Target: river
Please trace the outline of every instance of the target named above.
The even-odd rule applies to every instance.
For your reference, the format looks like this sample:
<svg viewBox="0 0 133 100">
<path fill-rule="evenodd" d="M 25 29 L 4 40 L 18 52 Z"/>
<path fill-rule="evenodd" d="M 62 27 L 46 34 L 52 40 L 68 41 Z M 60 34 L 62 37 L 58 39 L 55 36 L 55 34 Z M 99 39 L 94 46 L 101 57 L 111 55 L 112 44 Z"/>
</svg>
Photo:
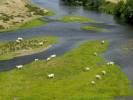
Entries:
<svg viewBox="0 0 133 100">
<path fill-rule="evenodd" d="M 94 24 L 93 25 L 110 30 L 110 32 L 99 32 L 85 31 L 80 28 L 81 26 L 86 25 L 90 25 L 90 23 L 64 23 L 56 21 L 50 22 L 46 25 L 45 26 L 41 26 L 29 29 L 22 30 L 18 30 L 14 32 L 4 32 L 0 33 L 0 41 L 5 41 L 14 40 L 18 37 L 28 38 L 32 37 L 45 35 L 46 36 L 58 36 L 60 39 L 58 44 L 53 45 L 53 47 L 44 52 L 39 53 L 31 55 L 24 56 L 22 57 L 18 57 L 10 60 L 0 61 L 0 71 L 4 71 L 9 70 L 20 64 L 27 64 L 31 62 L 36 58 L 42 59 L 46 59 L 49 55 L 53 54 L 57 54 L 58 56 L 62 55 L 67 52 L 74 48 L 78 47 L 81 43 L 85 41 L 96 40 L 106 40 L 110 42 L 109 50 L 102 55 L 107 59 L 105 60 L 113 61 L 121 67 L 121 68 L 126 74 L 132 82 L 133 83 L 133 55 L 133 47 L 131 46 L 128 51 L 123 50 L 125 49 L 124 45 L 132 44 L 133 44 L 133 30 L 132 26 L 118 24 L 113 17 L 113 16 L 107 14 L 101 13 L 94 11 L 90 11 L 86 10 L 82 7 L 70 7 L 63 5 L 61 1 L 59 0 L 32 0 L 32 2 L 46 8 L 50 9 L 54 11 L 56 15 L 48 18 L 51 19 L 56 19 L 66 15 L 79 15 L 84 16 L 95 19 L 95 20 L 99 22 Z"/>
</svg>

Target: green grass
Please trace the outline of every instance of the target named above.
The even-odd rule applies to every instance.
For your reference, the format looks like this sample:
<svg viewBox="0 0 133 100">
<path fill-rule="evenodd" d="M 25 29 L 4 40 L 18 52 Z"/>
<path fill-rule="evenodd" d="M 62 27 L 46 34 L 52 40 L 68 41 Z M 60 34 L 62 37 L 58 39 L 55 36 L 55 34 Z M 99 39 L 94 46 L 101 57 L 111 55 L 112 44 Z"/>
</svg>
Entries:
<svg viewBox="0 0 133 100">
<path fill-rule="evenodd" d="M 105 60 L 99 55 L 103 52 L 108 49 L 108 43 L 107 43 L 103 45 L 98 41 L 94 41 L 90 42 L 87 42 L 80 46 L 80 47 L 75 49 L 60 57 L 55 58 L 48 62 L 44 60 L 35 62 L 34 61 L 30 64 L 24 66 L 24 68 L 20 70 L 16 69 L 9 71 L 0 73 L 0 90 L 3 92 L 0 92 L 0 99 L 3 100 L 10 100 L 14 99 L 25 100 L 109 100 L 113 99 L 114 96 L 126 96 L 130 95 L 131 90 L 129 86 L 129 81 L 127 77 L 121 70 L 118 66 L 115 65 L 111 66 L 107 66 Z M 107 70 L 107 73 L 104 77 L 103 75 L 101 80 L 96 80 L 95 77 L 96 74 L 101 74 L 102 69 L 103 70 Z M 47 78 L 47 75 L 51 73 L 55 73 L 55 77 L 52 79 Z M 96 85 L 89 84 L 92 80 L 96 81 Z M 90 71 L 84 71 L 85 66 L 86 67 L 90 67 Z M 99 54 L 98 56 L 94 56 L 93 52 L 97 52 Z"/>
<path fill-rule="evenodd" d="M 39 26 L 42 26 L 47 24 L 47 22 L 46 22 L 40 18 L 45 17 L 53 16 L 55 13 L 53 11 L 49 10 L 47 11 L 49 11 L 46 15 L 42 16 L 38 16 L 35 18 L 33 18 L 33 20 L 28 21 L 25 23 L 20 23 L 17 25 L 15 25 L 11 27 L 8 29 L 0 29 L 0 32 L 6 32 L 11 31 L 15 31 L 19 29 L 24 29 L 31 28 Z"/>
<path fill-rule="evenodd" d="M 47 23 L 40 19 L 36 19 L 31 21 L 30 21 L 22 25 L 23 26 L 19 27 L 23 29 L 30 28 L 38 26 L 42 26 L 46 24 Z"/>
<path fill-rule="evenodd" d="M 11 59 L 15 57 L 29 54 L 37 53 L 43 51 L 44 51 L 44 49 L 49 47 L 50 45 L 55 43 L 57 42 L 57 38 L 55 37 L 35 37 L 37 38 L 28 39 L 24 40 L 19 43 L 18 43 L 14 40 L 15 41 L 3 42 L 5 43 L 0 43 L 0 60 L 4 60 Z M 40 42 L 43 42 L 43 45 L 39 45 Z"/>
<path fill-rule="evenodd" d="M 47 22 L 46 22 L 40 18 L 36 19 L 34 19 L 26 23 L 22 24 L 19 28 L 21 29 L 34 28 L 32 27 L 42 26 L 47 24 Z M 55 15 L 54 14 L 54 12 L 50 10 L 47 11 L 50 11 L 44 16 L 46 17 Z"/>
<path fill-rule="evenodd" d="M 96 22 L 96 21 L 90 18 L 89 18 L 82 16 L 64 16 L 64 17 L 60 19 L 60 21 L 67 22 L 82 22 L 80 23 L 88 22 L 92 22 L 90 23 L 95 22 Z"/>
<path fill-rule="evenodd" d="M 25 23 L 21 23 L 12 27 L 8 29 L 1 29 L 0 32 L 2 32 L 15 31 L 21 29 L 26 29 L 35 27 L 40 26 L 46 25 L 47 23 L 39 18 L 38 19 L 34 19 Z"/>
<path fill-rule="evenodd" d="M 81 28 L 84 30 L 92 31 L 103 32 L 107 32 L 109 31 L 105 29 L 92 26 L 85 26 Z"/>
</svg>

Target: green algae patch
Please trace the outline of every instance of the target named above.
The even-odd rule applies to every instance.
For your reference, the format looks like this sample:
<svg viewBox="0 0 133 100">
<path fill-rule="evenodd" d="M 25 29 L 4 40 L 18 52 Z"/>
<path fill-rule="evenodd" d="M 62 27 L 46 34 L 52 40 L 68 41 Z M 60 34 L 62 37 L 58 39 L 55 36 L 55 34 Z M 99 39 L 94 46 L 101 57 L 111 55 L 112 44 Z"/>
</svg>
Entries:
<svg viewBox="0 0 133 100">
<path fill-rule="evenodd" d="M 81 28 L 84 30 L 91 31 L 104 32 L 110 32 L 106 29 L 100 28 L 93 26 L 85 26 Z"/>
<path fill-rule="evenodd" d="M 117 65 L 107 65 L 105 60 L 102 58 L 100 54 L 106 51 L 108 47 L 108 43 L 103 44 L 102 45 L 100 41 L 90 41 L 92 42 L 87 42 L 83 44 L 79 47 L 65 54 L 65 55 L 54 58 L 49 61 L 44 60 L 34 61 L 31 63 L 26 65 L 21 69 L 16 69 L 9 71 L 0 73 L 0 88 L 2 92 L 0 94 L 0 98 L 3 100 L 8 100 L 16 98 L 16 99 L 33 100 L 53 100 L 53 98 L 56 100 L 109 100 L 113 100 L 113 97 L 126 96 L 130 96 L 131 94 L 130 82 L 125 74 L 121 70 Z M 52 73 L 54 74 L 54 78 L 48 78 L 48 74 L 50 74 Z M 96 74 L 101 75 L 102 79 L 96 79 Z M 107 73 L 104 75 L 101 74 L 104 69 Z M 85 70 L 86 66 L 90 68 L 90 70 Z M 95 84 L 91 84 L 91 81 L 95 81 Z M 94 55 L 94 52 L 97 52 L 97 56 Z"/>
<path fill-rule="evenodd" d="M 64 17 L 60 19 L 60 21 L 65 22 L 79 22 L 81 23 L 90 22 L 92 23 L 97 22 L 93 19 L 82 16 L 64 16 Z"/>
</svg>

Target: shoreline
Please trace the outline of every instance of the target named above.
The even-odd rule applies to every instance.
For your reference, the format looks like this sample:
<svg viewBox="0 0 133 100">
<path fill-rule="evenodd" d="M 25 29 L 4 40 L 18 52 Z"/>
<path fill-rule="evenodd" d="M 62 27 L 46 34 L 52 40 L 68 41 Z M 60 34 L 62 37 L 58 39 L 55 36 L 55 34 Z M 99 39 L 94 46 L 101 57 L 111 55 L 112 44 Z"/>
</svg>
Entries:
<svg viewBox="0 0 133 100">
<path fill-rule="evenodd" d="M 47 50 L 51 48 L 52 46 L 53 45 L 49 45 L 46 47 L 38 50 L 34 50 L 28 51 L 30 50 L 24 51 L 22 51 L 26 53 L 24 53 L 16 56 L 14 57 L 20 57 L 30 55 L 35 54 L 46 51 Z M 23 52 L 21 52 L 21 53 L 22 53 Z"/>
<path fill-rule="evenodd" d="M 53 44 L 57 43 L 57 37 L 48 36 L 50 37 L 43 36 L 45 37 L 40 37 L 32 38 L 24 40 L 19 41 L 18 39 L 15 41 L 11 41 L 3 43 L 0 44 L 1 49 L 0 50 L 1 55 L 0 57 L 0 61 L 13 59 L 14 58 L 25 56 L 36 54 L 47 50 L 52 47 Z"/>
<path fill-rule="evenodd" d="M 40 7 L 39 6 L 32 3 L 31 0 L 24 0 L 26 1 L 24 5 L 23 3 L 24 9 L 26 9 L 26 11 L 22 13 L 26 14 L 25 15 L 21 15 L 21 13 L 19 16 L 19 12 L 16 12 L 16 14 L 18 17 L 15 16 L 15 15 L 14 13 L 13 15 L 9 14 L 2 13 L 9 17 L 10 16 L 14 16 L 14 18 L 9 20 L 4 22 L 3 20 L 5 19 L 0 19 L 0 27 L 1 25 L 0 33 L 3 32 L 13 31 L 19 29 L 26 29 L 21 26 L 26 25 L 24 24 L 29 23 L 35 20 L 37 20 L 42 19 L 40 18 L 47 16 L 45 17 L 53 15 L 54 13 L 51 11 L 47 9 Z M 44 21 L 41 22 L 45 24 L 47 23 Z M 5 6 L 3 3 L 3 7 Z M 21 0 L 19 1 L 23 2 Z M 4 16 L 3 14 L 2 17 Z M 0 12 L 2 12 L 1 10 Z M 36 26 L 35 24 L 34 26 Z M 22 17 L 23 16 L 25 17 Z M 16 17 L 16 18 L 15 20 L 15 18 Z"/>
</svg>

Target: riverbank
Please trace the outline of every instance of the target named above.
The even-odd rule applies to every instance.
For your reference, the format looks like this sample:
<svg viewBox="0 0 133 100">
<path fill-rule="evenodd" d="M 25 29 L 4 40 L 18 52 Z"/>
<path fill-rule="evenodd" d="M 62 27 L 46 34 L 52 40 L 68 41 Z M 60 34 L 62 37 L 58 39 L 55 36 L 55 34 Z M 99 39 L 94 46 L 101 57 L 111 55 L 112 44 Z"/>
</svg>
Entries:
<svg viewBox="0 0 133 100">
<path fill-rule="evenodd" d="M 6 42 L 4 43 L 0 43 L 0 60 L 6 60 L 11 59 L 15 57 L 24 56 L 33 54 L 37 53 L 42 52 L 50 48 L 53 43 L 54 45 L 57 41 L 58 40 L 54 37 L 38 37 L 30 39 L 24 39 L 20 37 L 19 38 L 13 41 Z"/>
<path fill-rule="evenodd" d="M 30 99 L 34 100 L 39 99 L 44 99 L 48 100 L 48 99 L 52 100 L 54 97 L 54 99 L 63 100 L 70 100 L 91 99 L 98 100 L 96 99 L 103 100 L 111 100 L 116 96 L 128 96 L 131 94 L 130 83 L 127 77 L 120 69 L 117 65 L 107 65 L 105 60 L 101 57 L 101 53 L 105 52 L 106 51 L 108 47 L 108 43 L 103 44 L 102 45 L 100 41 L 94 41 L 90 42 L 87 42 L 83 44 L 78 48 L 75 49 L 60 57 L 54 58 L 48 61 L 44 60 L 34 61 L 30 64 L 24 65 L 25 66 L 21 69 L 16 69 L 9 71 L 0 73 L 0 87 L 2 92 L 0 94 L 0 98 L 3 99 L 9 100 L 10 99 L 23 99 L 27 100 Z M 50 74 L 53 73 L 55 77 L 51 78 L 48 78 L 47 74 L 48 76 Z M 98 79 L 97 80 L 96 75 L 100 75 L 101 77 L 102 78 Z M 103 71 L 107 72 L 104 74 L 102 74 L 102 70 Z M 96 51 L 97 55 L 94 55 Z M 96 83 L 92 83 L 93 80 Z"/>
<path fill-rule="evenodd" d="M 65 3 L 63 4 L 74 6 L 72 5 L 77 6 L 82 6 L 87 9 L 92 10 L 94 10 L 107 13 L 110 14 L 112 14 L 115 18 L 119 19 L 119 22 L 123 23 L 127 23 L 132 25 L 133 23 L 133 14 L 132 10 L 133 8 L 133 4 L 132 0 L 95 0 L 97 1 L 91 0 L 88 1 L 86 0 L 70 1 L 68 0 L 61 0 Z"/>
<path fill-rule="evenodd" d="M 30 4 L 32 3 L 28 1 L 30 0 L 8 0 L 4 1 L 2 0 L 0 6 L 0 32 L 6 31 L 15 30 L 19 28 L 24 24 L 28 22 L 30 22 L 39 18 L 44 17 L 42 16 L 47 16 L 52 15 L 52 12 L 46 9 L 42 8 L 39 7 L 33 4 Z"/>
</svg>

